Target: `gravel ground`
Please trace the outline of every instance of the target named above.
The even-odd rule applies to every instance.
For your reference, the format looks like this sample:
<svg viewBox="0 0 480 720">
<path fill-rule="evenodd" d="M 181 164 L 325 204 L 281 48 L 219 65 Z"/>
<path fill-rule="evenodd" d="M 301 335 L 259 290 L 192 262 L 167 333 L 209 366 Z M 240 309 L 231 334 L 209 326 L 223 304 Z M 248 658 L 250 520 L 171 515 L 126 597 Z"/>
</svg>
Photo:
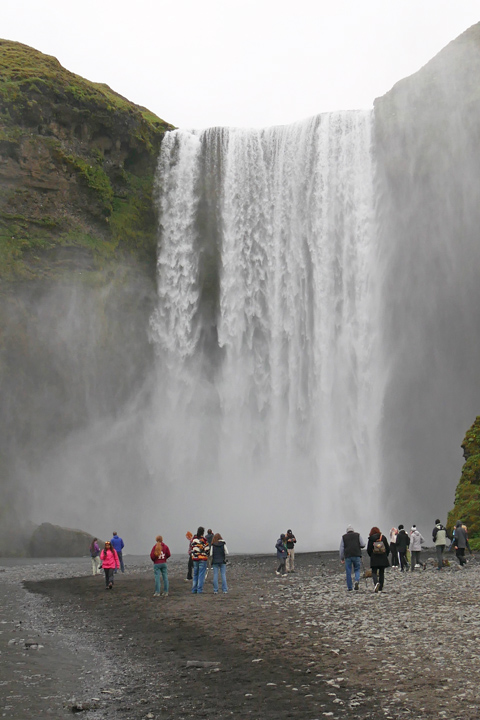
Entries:
<svg viewBox="0 0 480 720">
<path fill-rule="evenodd" d="M 451 566 L 438 573 L 431 557 L 426 568 L 409 574 L 387 569 L 384 592 L 374 594 L 372 581 L 362 579 L 358 593 L 346 591 L 343 568 L 334 552 L 296 555 L 296 573 L 281 579 L 274 574 L 275 560 L 272 556 L 233 556 L 228 567 L 229 594 L 214 595 L 209 577 L 204 596 L 192 595 L 185 580 L 185 559 L 169 560 L 170 597 L 153 598 L 153 574 L 150 560 L 127 557 L 127 573 L 118 575 L 114 591 L 105 592 L 103 578 L 91 576 L 89 559 L 5 568 L 0 574 L 4 602 L 0 619 L 0 698 L 3 717 L 25 720 L 42 717 L 66 718 L 78 713 L 86 720 L 219 719 L 357 719 L 398 718 L 475 720 L 479 717 L 480 667 L 478 662 L 480 569 L 473 556 L 463 571 L 450 554 Z"/>
</svg>

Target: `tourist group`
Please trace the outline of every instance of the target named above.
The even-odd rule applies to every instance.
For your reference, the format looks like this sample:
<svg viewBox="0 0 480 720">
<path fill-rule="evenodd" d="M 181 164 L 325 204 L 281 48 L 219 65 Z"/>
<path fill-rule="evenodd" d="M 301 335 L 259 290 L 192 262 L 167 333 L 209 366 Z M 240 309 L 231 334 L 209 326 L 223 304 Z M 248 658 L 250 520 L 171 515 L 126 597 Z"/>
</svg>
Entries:
<svg viewBox="0 0 480 720">
<path fill-rule="evenodd" d="M 391 566 L 387 556 L 391 555 L 392 567 L 402 572 L 421 568 L 426 569 L 426 563 L 421 563 L 420 556 L 425 540 L 414 524 L 408 534 L 403 524 L 399 524 L 398 528 L 391 528 L 388 540 L 378 527 L 372 527 L 366 544 L 361 536 L 350 524 L 341 539 L 339 551 L 341 562 L 345 564 L 347 591 L 359 590 L 360 572 L 362 562 L 362 548 L 366 547 L 370 560 L 371 575 L 375 592 L 383 592 L 385 568 Z M 453 532 L 453 537 L 450 542 L 449 551 L 455 546 L 458 563 L 463 568 L 466 562 L 465 553 L 466 548 L 471 553 L 466 526 L 459 520 Z M 446 529 L 438 518 L 432 532 L 432 537 L 436 548 L 437 560 L 437 570 L 441 571 L 444 566 L 443 556 L 449 539 Z"/>
</svg>

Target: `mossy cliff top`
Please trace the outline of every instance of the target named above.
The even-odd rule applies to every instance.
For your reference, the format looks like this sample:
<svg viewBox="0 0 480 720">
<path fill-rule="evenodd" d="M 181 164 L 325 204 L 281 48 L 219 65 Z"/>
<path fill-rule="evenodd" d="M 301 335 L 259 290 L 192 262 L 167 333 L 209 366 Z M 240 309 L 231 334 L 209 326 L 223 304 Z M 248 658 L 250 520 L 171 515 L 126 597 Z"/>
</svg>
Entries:
<svg viewBox="0 0 480 720">
<path fill-rule="evenodd" d="M 451 532 L 455 526 L 457 521 L 461 520 L 467 526 L 470 540 L 472 545 L 475 549 L 480 549 L 480 416 L 477 416 L 476 420 L 467 432 L 462 444 L 465 460 L 460 480 L 456 489 L 454 508 L 450 511 L 447 521 L 447 529 Z"/>
<path fill-rule="evenodd" d="M 130 102 L 105 85 L 91 82 L 64 69 L 56 59 L 19 43 L 0 40 L 0 210 L 0 278 L 8 280 L 34 278 L 55 275 L 69 268 L 74 271 L 80 249 L 82 270 L 91 263 L 97 268 L 110 259 L 135 255 L 138 259 L 152 261 L 155 256 L 156 243 L 152 191 L 156 159 L 163 134 L 173 127 L 146 109 Z"/>
</svg>

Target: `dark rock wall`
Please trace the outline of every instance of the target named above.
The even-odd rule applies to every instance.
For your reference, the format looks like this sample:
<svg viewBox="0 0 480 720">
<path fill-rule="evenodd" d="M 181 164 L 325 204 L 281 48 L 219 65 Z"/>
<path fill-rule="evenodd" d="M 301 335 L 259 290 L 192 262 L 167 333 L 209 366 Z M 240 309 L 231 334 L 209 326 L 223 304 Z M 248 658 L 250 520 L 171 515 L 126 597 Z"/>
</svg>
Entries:
<svg viewBox="0 0 480 720">
<path fill-rule="evenodd" d="M 381 231 L 381 271 L 387 300 L 383 309 L 389 379 L 386 396 L 382 442 L 385 452 L 385 504 L 400 522 L 420 522 L 417 508 L 431 507 L 431 522 L 451 508 L 454 488 L 461 468 L 460 439 L 480 406 L 480 386 L 478 379 L 480 360 L 480 285 L 477 277 L 480 266 L 480 25 L 475 25 L 457 39 L 416 74 L 397 83 L 391 91 L 375 102 L 378 197 L 378 214 Z"/>
</svg>

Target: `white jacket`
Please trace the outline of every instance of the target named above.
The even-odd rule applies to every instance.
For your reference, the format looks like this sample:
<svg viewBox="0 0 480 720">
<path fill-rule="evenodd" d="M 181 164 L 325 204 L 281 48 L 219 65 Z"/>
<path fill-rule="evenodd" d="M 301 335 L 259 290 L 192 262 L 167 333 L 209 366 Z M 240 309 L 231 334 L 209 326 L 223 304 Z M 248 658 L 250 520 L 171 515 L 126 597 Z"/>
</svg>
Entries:
<svg viewBox="0 0 480 720">
<path fill-rule="evenodd" d="M 420 551 L 422 548 L 422 544 L 426 544 L 424 539 L 418 530 L 416 530 L 411 533 L 410 540 L 410 551 Z"/>
</svg>

